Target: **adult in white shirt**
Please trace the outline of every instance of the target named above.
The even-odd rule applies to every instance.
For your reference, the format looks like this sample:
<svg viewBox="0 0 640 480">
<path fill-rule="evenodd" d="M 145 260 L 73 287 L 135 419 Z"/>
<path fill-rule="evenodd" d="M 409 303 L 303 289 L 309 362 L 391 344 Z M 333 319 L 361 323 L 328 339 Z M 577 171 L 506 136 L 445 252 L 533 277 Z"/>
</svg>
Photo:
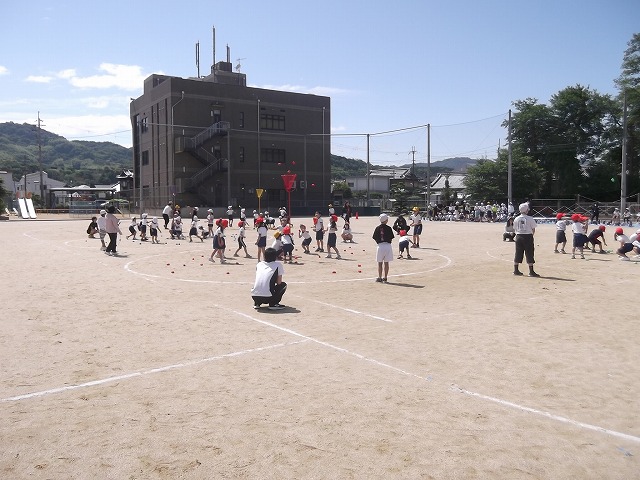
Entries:
<svg viewBox="0 0 640 480">
<path fill-rule="evenodd" d="M 170 215 L 172 214 L 173 210 L 173 204 L 170 200 L 162 211 L 162 215 L 165 223 L 164 227 L 166 231 L 167 230 L 170 219 Z"/>
<path fill-rule="evenodd" d="M 252 298 L 254 302 L 254 309 L 260 308 L 262 304 L 268 304 L 269 310 L 280 310 L 285 308 L 280 302 L 286 290 L 287 285 L 283 280 L 284 269 L 282 263 L 276 261 L 277 257 L 277 253 L 275 249 L 271 248 L 266 248 L 264 254 L 264 261 L 260 262 L 256 265 L 256 275 L 254 285 L 251 291 Z"/>
<path fill-rule="evenodd" d="M 533 217 L 528 215 L 529 207 L 529 203 L 523 203 L 519 205 L 520 214 L 514 219 L 514 228 L 516 235 L 515 245 L 514 268 L 513 274 L 519 276 L 524 275 L 519 269 L 519 264 L 523 262 L 523 257 L 526 256 L 526 260 L 529 267 L 529 277 L 537 277 L 541 276 L 534 271 L 534 234 L 537 225 Z"/>
</svg>

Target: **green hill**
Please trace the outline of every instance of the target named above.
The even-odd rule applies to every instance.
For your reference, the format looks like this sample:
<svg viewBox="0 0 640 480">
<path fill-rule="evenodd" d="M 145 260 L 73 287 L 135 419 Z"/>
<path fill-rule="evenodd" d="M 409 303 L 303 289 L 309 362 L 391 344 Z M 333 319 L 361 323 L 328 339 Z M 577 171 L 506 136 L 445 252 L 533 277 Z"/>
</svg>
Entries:
<svg viewBox="0 0 640 480">
<path fill-rule="evenodd" d="M 115 177 L 125 168 L 132 168 L 132 150 L 110 142 L 70 141 L 60 136 L 41 129 L 40 140 L 42 147 L 42 166 L 51 178 L 62 181 L 69 185 L 88 184 L 108 184 L 115 183 Z M 35 125 L 10 123 L 0 123 L 0 170 L 10 171 L 16 177 L 39 170 L 38 133 Z"/>
</svg>

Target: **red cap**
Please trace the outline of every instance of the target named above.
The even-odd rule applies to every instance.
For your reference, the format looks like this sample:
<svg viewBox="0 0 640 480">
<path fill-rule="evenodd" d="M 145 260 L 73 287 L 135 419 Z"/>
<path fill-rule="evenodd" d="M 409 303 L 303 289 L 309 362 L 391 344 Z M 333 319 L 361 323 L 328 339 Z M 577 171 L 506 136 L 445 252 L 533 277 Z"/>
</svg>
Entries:
<svg viewBox="0 0 640 480">
<path fill-rule="evenodd" d="M 256 219 L 256 223 L 263 223 L 264 221 L 263 217 L 259 217 Z"/>
<path fill-rule="evenodd" d="M 605 225 L 601 225 L 597 228 L 603 232 L 606 230 L 606 226 Z"/>
<path fill-rule="evenodd" d="M 557 212 L 556 219 L 559 220 L 565 215 L 563 213 L 559 212 L 558 214 Z"/>
<path fill-rule="evenodd" d="M 335 215 L 331 215 L 332 222 L 333 220 L 334 222 L 337 221 L 338 218 L 337 215 L 333 214 Z"/>
<path fill-rule="evenodd" d="M 290 226 L 285 226 L 283 229 L 283 233 L 286 234 L 290 234 Z"/>
<path fill-rule="evenodd" d="M 400 230 L 399 232 L 400 236 L 402 236 L 406 235 L 406 230 Z"/>
<path fill-rule="evenodd" d="M 620 235 L 624 233 L 624 231 L 622 227 L 618 227 L 617 229 L 616 227 L 615 233 Z"/>
<path fill-rule="evenodd" d="M 582 217 L 581 216 L 580 214 L 576 213 L 575 213 L 571 216 L 571 220 L 575 222 L 580 222 Z"/>
</svg>

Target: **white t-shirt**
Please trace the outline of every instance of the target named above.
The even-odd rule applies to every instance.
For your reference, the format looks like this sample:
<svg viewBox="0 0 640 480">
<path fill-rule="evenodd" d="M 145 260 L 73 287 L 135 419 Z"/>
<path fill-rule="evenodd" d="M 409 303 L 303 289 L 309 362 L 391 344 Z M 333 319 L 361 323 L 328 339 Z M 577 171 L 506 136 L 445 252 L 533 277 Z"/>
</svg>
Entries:
<svg viewBox="0 0 640 480">
<path fill-rule="evenodd" d="M 303 231 L 305 232 L 300 231 L 298 236 L 304 239 L 308 239 L 312 237 L 311 236 L 308 230 Z"/>
<path fill-rule="evenodd" d="M 574 222 L 572 226 L 572 230 L 574 234 L 584 234 L 585 232 L 585 227 L 583 223 L 579 222 Z"/>
<path fill-rule="evenodd" d="M 324 230 L 323 221 L 323 219 L 318 217 L 317 222 L 314 227 L 315 232 L 316 231 L 319 231 Z"/>
<path fill-rule="evenodd" d="M 258 237 L 266 237 L 268 232 L 266 227 L 264 226 L 260 226 L 257 230 Z"/>
<path fill-rule="evenodd" d="M 170 205 L 166 205 L 163 210 L 162 213 L 164 215 L 170 215 L 172 212 L 172 207 Z"/>
<path fill-rule="evenodd" d="M 557 230 L 560 231 L 565 231 L 567 226 L 569 222 L 565 220 L 559 220 L 556 224 Z"/>
<path fill-rule="evenodd" d="M 97 226 L 99 231 L 102 232 L 106 231 L 106 217 L 105 217 L 101 215 L 97 219 Z M 135 226 L 135 221 L 132 221 L 133 225 Z"/>
<path fill-rule="evenodd" d="M 410 224 L 417 225 L 421 224 L 422 220 L 422 216 L 418 213 L 419 214 L 412 214 L 409 216 Z"/>
<path fill-rule="evenodd" d="M 533 234 L 537 225 L 533 217 L 527 215 L 521 214 L 514 219 L 514 229 L 517 234 Z"/>
<path fill-rule="evenodd" d="M 293 244 L 293 240 L 290 234 L 283 234 L 280 238 L 282 245 Z"/>
<path fill-rule="evenodd" d="M 254 285 L 251 291 L 252 296 L 267 297 L 272 297 L 271 286 L 275 286 L 278 276 L 282 276 L 284 274 L 284 270 L 282 264 L 276 261 L 267 263 L 263 261 L 256 264 L 256 276 Z"/>
<path fill-rule="evenodd" d="M 400 237 L 399 242 L 400 243 L 407 243 L 407 244 L 411 241 L 411 237 L 410 236 L 405 234 L 405 235 Z"/>
</svg>

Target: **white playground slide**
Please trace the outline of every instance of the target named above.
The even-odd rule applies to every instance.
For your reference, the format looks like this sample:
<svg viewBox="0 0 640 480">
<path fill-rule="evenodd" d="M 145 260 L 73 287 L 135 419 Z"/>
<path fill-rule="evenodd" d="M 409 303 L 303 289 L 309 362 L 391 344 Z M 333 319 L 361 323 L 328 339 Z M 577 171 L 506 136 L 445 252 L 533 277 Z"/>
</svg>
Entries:
<svg viewBox="0 0 640 480">
<path fill-rule="evenodd" d="M 26 199 L 26 204 L 28 212 L 30 218 L 33 219 L 37 218 L 34 206 L 33 201 L 30 197 Z"/>
<path fill-rule="evenodd" d="M 18 198 L 18 205 L 22 219 L 28 219 L 29 217 L 29 213 L 27 209 L 26 203 L 24 198 Z"/>
</svg>

